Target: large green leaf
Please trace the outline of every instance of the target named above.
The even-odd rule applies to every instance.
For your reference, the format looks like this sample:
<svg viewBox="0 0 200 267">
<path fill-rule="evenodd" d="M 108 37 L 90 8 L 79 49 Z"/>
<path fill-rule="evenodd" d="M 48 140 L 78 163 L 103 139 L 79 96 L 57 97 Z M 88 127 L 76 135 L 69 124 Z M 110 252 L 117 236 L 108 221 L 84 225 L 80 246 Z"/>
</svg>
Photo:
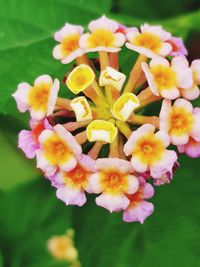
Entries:
<svg viewBox="0 0 200 267">
<path fill-rule="evenodd" d="M 200 248 L 199 243 L 200 236 L 199 231 L 200 212 L 199 207 L 200 203 L 199 194 L 200 196 L 199 175 L 199 159 L 193 160 L 185 157 L 181 157 L 181 167 L 177 172 L 173 182 L 169 185 L 156 188 L 156 193 L 153 199 L 155 206 L 155 211 L 153 215 L 147 219 L 143 225 L 136 223 L 124 223 L 121 218 L 121 214 L 111 214 L 103 209 L 95 206 L 94 201 L 90 202 L 80 210 L 75 209 L 74 216 L 74 222 L 76 233 L 76 239 L 80 255 L 80 259 L 84 267 L 111 267 L 126 267 L 130 266 L 141 267 L 153 267 L 151 266 L 174 267 L 179 266 L 186 267 L 191 266 L 198 267 L 199 263 Z"/>
<path fill-rule="evenodd" d="M 55 190 L 49 186 L 49 182 L 44 178 L 31 183 L 17 189 L 6 192 L 0 192 L 0 208 L 1 212 L 0 221 L 0 249 L 5 266 L 14 267 L 59 267 L 63 266 L 67 267 L 67 263 L 54 260 L 47 250 L 47 240 L 54 235 L 60 235 L 64 234 L 66 230 L 72 227 L 71 218 L 71 208 L 66 206 L 55 197 Z"/>
</svg>

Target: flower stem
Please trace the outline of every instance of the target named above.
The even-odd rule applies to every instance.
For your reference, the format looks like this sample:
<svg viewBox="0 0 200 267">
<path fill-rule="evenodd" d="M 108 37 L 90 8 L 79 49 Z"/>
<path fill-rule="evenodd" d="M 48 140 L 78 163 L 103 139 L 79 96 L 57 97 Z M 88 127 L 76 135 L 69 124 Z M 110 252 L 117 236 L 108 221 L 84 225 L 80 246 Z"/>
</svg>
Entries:
<svg viewBox="0 0 200 267">
<path fill-rule="evenodd" d="M 100 66 L 102 72 L 108 65 L 109 67 L 109 59 L 108 52 L 103 51 L 99 51 L 99 54 Z"/>
<path fill-rule="evenodd" d="M 142 125 L 147 123 L 152 124 L 157 128 L 159 128 L 159 118 L 156 116 L 149 116 L 137 115 L 135 114 L 132 119 L 133 120 L 128 120 L 129 123 L 138 125 Z"/>
<path fill-rule="evenodd" d="M 70 99 L 66 99 L 59 97 L 57 97 L 56 103 L 56 107 L 57 106 L 62 109 L 66 110 L 70 110 L 71 112 L 72 109 L 70 105 L 71 100 Z"/>
<path fill-rule="evenodd" d="M 141 91 L 139 95 L 137 96 L 140 102 L 140 106 L 139 108 L 141 108 L 143 106 L 147 105 L 151 103 L 159 100 L 163 98 L 161 96 L 157 96 L 153 95 L 149 87 Z"/>
<path fill-rule="evenodd" d="M 71 122 L 70 122 L 63 124 L 63 127 L 67 130 L 71 132 L 72 132 L 80 128 L 86 127 L 91 121 L 92 120 L 87 120 L 87 121 Z"/>
<path fill-rule="evenodd" d="M 119 56 L 118 52 L 114 53 L 109 53 L 109 63 L 110 67 L 115 68 L 113 69 L 119 70 Z"/>
<path fill-rule="evenodd" d="M 96 142 L 92 148 L 88 153 L 87 155 L 96 160 L 102 147 L 104 144 L 103 142 Z"/>
<path fill-rule="evenodd" d="M 132 133 L 132 132 L 127 123 L 117 120 L 116 123 L 117 126 L 120 132 L 128 139 Z"/>
<path fill-rule="evenodd" d="M 141 55 L 140 54 L 130 73 L 129 79 L 124 90 L 124 92 L 135 92 L 133 91 L 137 88 L 136 86 L 143 72 L 142 70 L 141 63 L 145 62 L 148 59 L 145 56 Z"/>
<path fill-rule="evenodd" d="M 87 140 L 87 138 L 86 131 L 82 131 L 84 132 L 81 132 L 76 135 L 75 136 L 76 141 L 81 145 L 85 143 Z"/>
<path fill-rule="evenodd" d="M 114 141 L 110 144 L 110 148 L 109 157 L 113 157 L 111 158 L 115 157 L 119 157 L 118 144 L 118 135 L 117 135 Z"/>
</svg>

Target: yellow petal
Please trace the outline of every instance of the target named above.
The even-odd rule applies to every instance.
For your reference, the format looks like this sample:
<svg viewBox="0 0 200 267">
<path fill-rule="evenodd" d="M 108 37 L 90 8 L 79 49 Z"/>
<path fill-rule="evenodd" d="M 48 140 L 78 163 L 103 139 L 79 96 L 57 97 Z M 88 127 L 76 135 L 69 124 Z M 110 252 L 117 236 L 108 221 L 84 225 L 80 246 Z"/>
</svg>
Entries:
<svg viewBox="0 0 200 267">
<path fill-rule="evenodd" d="M 88 65 L 82 64 L 78 66 L 69 74 L 69 75 L 66 82 L 67 87 L 75 94 L 77 94 L 81 92 L 91 85 L 93 82 L 95 78 L 95 75 L 93 71 Z"/>
<path fill-rule="evenodd" d="M 140 103 L 139 102 L 139 98 L 138 100 L 137 96 L 132 93 L 125 93 L 114 103 L 113 107 L 112 112 L 115 117 L 116 118 L 122 121 L 126 121 L 134 110 L 139 107 Z"/>
<path fill-rule="evenodd" d="M 117 129 L 112 122 L 101 120 L 95 120 L 89 124 L 87 128 L 87 136 L 89 141 L 91 142 L 100 141 L 108 143 L 112 143 L 114 140 L 116 136 L 118 131 Z"/>
<path fill-rule="evenodd" d="M 121 91 L 123 85 L 125 81 L 126 77 L 123 73 L 119 72 L 114 69 L 110 67 L 105 67 L 107 68 L 103 71 L 101 73 L 99 81 L 100 86 L 112 85 L 115 88 L 119 91 Z"/>
<path fill-rule="evenodd" d="M 75 113 L 77 122 L 78 121 L 83 121 L 92 119 L 92 114 L 89 103 L 88 103 L 87 99 L 83 96 L 80 97 L 75 98 L 71 101 L 70 105 Z"/>
</svg>

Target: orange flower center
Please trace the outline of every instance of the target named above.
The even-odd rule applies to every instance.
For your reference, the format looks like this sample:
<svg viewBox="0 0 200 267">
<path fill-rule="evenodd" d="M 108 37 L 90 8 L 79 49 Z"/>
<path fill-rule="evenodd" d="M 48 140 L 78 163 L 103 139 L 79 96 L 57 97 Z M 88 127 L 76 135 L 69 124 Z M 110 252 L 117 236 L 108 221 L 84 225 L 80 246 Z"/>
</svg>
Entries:
<svg viewBox="0 0 200 267">
<path fill-rule="evenodd" d="M 160 38 L 156 35 L 151 33 L 146 32 L 141 34 L 140 34 L 135 37 L 137 38 L 134 38 L 133 45 L 141 46 L 149 49 L 153 51 L 153 52 L 157 52 L 160 48 L 161 46 L 161 42 Z"/>
<path fill-rule="evenodd" d="M 143 195 L 139 189 L 136 193 L 129 195 L 127 195 L 127 196 L 130 201 L 129 208 L 131 208 L 135 206 L 139 203 L 141 202 Z"/>
<path fill-rule="evenodd" d="M 54 136 L 49 138 L 44 144 L 44 150 L 45 156 L 53 165 L 57 165 L 64 162 L 71 156 L 72 156 L 72 153 L 68 147 L 65 142 L 64 142 L 55 134 Z"/>
<path fill-rule="evenodd" d="M 50 84 L 43 83 L 43 84 L 38 85 L 31 88 L 29 95 L 29 103 L 32 108 L 36 110 L 46 110 L 47 108 L 48 101 L 50 89 Z"/>
<path fill-rule="evenodd" d="M 113 33 L 108 30 L 102 29 L 98 29 L 91 33 L 88 39 L 89 45 L 90 48 L 94 48 L 100 46 L 108 47 L 113 46 L 114 40 L 115 42 L 115 37 Z"/>
<path fill-rule="evenodd" d="M 64 39 L 61 45 L 61 47 L 62 51 L 65 56 L 69 55 L 69 54 L 79 48 L 79 40 L 80 36 L 77 34 L 73 34 L 69 36 Z"/>
<path fill-rule="evenodd" d="M 111 193 L 116 193 L 123 192 L 125 189 L 127 185 L 127 182 L 125 178 L 125 175 L 121 173 L 114 171 L 110 171 L 108 172 L 102 172 L 101 175 L 101 183 L 103 188 L 105 188 L 105 190 Z"/>
<path fill-rule="evenodd" d="M 173 107 L 171 113 L 169 114 L 170 118 L 169 119 L 170 129 L 170 133 L 178 135 L 186 134 L 187 133 L 191 130 L 193 122 L 192 114 L 184 109 L 184 108 Z"/>
<path fill-rule="evenodd" d="M 149 135 L 145 136 L 138 140 L 136 148 L 134 152 L 133 153 L 133 158 L 135 154 L 136 155 L 140 158 L 141 161 L 148 164 L 152 164 L 154 162 L 158 160 L 162 157 L 164 150 L 164 146 L 162 142 L 152 134 Z"/>
<path fill-rule="evenodd" d="M 81 187 L 85 187 L 87 185 L 88 175 L 91 173 L 88 171 L 79 164 L 77 164 L 77 165 L 72 171 L 68 172 L 65 173 L 65 175 L 66 183 L 71 185 L 74 186 Z"/>
<path fill-rule="evenodd" d="M 33 128 L 32 133 L 33 137 L 36 142 L 38 141 L 38 138 L 42 131 L 46 129 L 45 128 L 44 123 L 40 123 L 35 127 Z"/>
</svg>

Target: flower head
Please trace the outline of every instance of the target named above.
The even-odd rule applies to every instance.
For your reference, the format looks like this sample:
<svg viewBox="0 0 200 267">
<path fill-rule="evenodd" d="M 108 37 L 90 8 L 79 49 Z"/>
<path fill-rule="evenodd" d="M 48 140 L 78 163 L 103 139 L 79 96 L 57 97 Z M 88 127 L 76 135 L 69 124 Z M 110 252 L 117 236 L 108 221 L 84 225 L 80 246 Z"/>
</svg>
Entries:
<svg viewBox="0 0 200 267">
<path fill-rule="evenodd" d="M 93 174 L 90 178 L 90 188 L 91 192 L 101 195 L 96 198 L 97 205 L 101 206 L 107 209 L 111 212 L 116 211 L 127 208 L 130 202 L 125 194 L 131 194 L 136 192 L 138 188 L 139 183 L 137 178 L 132 174 L 133 170 L 130 163 L 127 161 L 115 158 L 111 158 L 107 159 L 97 159 L 96 164 L 97 173 Z"/>
<path fill-rule="evenodd" d="M 83 27 L 66 23 L 62 29 L 55 33 L 54 37 L 56 41 L 57 41 L 61 44 L 59 44 L 54 48 L 53 53 L 54 58 L 60 60 L 63 64 L 67 64 L 74 60 L 74 59 L 83 55 L 84 51 L 80 48 L 79 44 L 79 40 L 84 30 Z"/>
<path fill-rule="evenodd" d="M 79 43 L 81 48 L 88 52 L 100 51 L 113 52 L 118 52 L 123 45 L 125 41 L 125 37 L 123 33 L 117 32 L 118 28 L 118 23 L 114 21 L 109 19 L 105 16 L 102 16 L 102 17 L 89 23 L 88 27 L 90 31 L 90 33 L 83 34 L 80 39 Z"/>
<path fill-rule="evenodd" d="M 167 100 L 163 100 L 162 106 L 160 114 L 160 129 L 168 134 L 170 138 L 171 143 L 175 145 L 184 145 L 188 143 L 190 137 L 197 141 L 200 141 L 200 109 L 198 108 L 193 109 L 192 104 L 188 101 L 184 99 L 177 99 L 172 106 L 171 101 Z"/>
<path fill-rule="evenodd" d="M 139 181 L 140 181 L 138 190 L 133 194 L 127 195 L 130 202 L 128 206 L 123 213 L 123 220 L 126 222 L 132 222 L 139 221 L 137 222 L 143 223 L 145 219 L 153 213 L 154 209 L 154 208 L 153 204 L 147 201 L 146 200 L 146 199 L 150 199 L 154 194 L 154 189 L 152 185 L 148 183 L 142 178 L 140 177 Z"/>
<path fill-rule="evenodd" d="M 172 37 L 170 33 L 163 30 L 161 26 L 151 26 L 147 24 L 145 24 L 141 26 L 140 31 L 136 28 L 131 28 L 127 31 L 126 36 L 128 40 L 127 44 L 126 42 L 126 47 L 139 53 L 147 57 L 152 58 L 159 56 L 168 56 L 172 49 L 171 43 L 170 45 L 167 41 Z"/>
<path fill-rule="evenodd" d="M 17 90 L 13 95 L 14 99 L 16 100 L 19 111 L 24 112 L 28 110 L 29 110 L 32 118 L 38 120 L 40 120 L 52 114 L 55 106 L 57 96 L 59 89 L 59 81 L 56 79 L 53 81 L 51 77 L 48 75 L 43 75 L 38 77 L 35 81 L 33 86 L 32 86 L 27 83 L 20 83 Z"/>
<path fill-rule="evenodd" d="M 175 161 L 177 160 L 177 156 L 175 152 L 171 150 L 165 149 L 170 145 L 170 140 L 168 136 L 165 132 L 159 131 L 155 133 L 155 127 L 149 124 L 145 124 L 132 133 L 132 134 L 127 142 L 124 147 L 124 151 L 127 156 L 132 155 L 131 162 L 133 167 L 137 172 L 142 173 L 147 172 L 145 171 L 150 171 L 150 175 L 154 178 L 157 178 L 169 171 L 171 171 Z"/>
<path fill-rule="evenodd" d="M 148 67 L 148 63 L 142 63 L 142 67 L 145 74 L 151 91 L 154 95 L 159 96 L 159 95 L 167 99 L 175 99 L 180 97 L 180 88 L 185 90 L 190 88 L 193 84 L 192 73 L 188 66 L 188 62 L 187 64 L 185 58 L 181 57 L 174 57 L 170 65 L 169 60 L 162 58 L 156 58 L 152 59 Z"/>
</svg>

